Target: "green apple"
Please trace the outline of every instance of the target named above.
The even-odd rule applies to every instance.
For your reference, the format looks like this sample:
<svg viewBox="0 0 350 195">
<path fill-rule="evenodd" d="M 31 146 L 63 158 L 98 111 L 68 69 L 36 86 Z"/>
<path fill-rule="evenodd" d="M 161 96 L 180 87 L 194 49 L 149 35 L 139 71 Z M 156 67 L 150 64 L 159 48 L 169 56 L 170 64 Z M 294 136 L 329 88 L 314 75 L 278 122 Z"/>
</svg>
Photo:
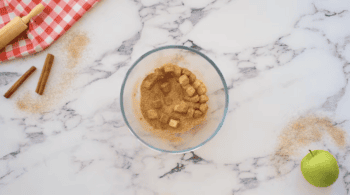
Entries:
<svg viewBox="0 0 350 195">
<path fill-rule="evenodd" d="M 317 187 L 327 187 L 331 185 L 337 180 L 339 173 L 339 168 L 336 160 L 333 155 L 328 152 L 329 151 L 319 150 L 315 150 L 313 151 L 309 150 L 310 152 L 302 159 L 301 164 L 301 170 L 304 177 L 309 183 Z"/>
</svg>

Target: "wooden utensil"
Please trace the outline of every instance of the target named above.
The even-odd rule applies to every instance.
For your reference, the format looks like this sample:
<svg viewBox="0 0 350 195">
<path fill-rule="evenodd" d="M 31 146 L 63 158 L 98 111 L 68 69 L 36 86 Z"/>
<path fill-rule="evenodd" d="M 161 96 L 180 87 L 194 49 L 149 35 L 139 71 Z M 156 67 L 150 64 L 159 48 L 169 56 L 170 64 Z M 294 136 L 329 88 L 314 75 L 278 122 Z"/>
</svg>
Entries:
<svg viewBox="0 0 350 195">
<path fill-rule="evenodd" d="M 26 25 L 30 20 L 33 17 L 41 13 L 45 7 L 40 3 L 32 10 L 31 11 L 28 15 L 21 18 L 17 16 L 6 25 L 0 30 L 0 50 L 2 49 L 15 38 L 21 33 L 29 27 Z"/>
</svg>

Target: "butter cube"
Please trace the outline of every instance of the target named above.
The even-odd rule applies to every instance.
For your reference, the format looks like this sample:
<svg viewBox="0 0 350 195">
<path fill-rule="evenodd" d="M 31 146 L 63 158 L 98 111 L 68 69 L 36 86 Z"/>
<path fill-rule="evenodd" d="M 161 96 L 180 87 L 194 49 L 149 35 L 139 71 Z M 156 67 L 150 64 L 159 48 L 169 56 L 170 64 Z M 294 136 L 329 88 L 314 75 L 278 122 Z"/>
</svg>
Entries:
<svg viewBox="0 0 350 195">
<path fill-rule="evenodd" d="M 182 75 L 179 79 L 179 83 L 183 86 L 187 86 L 185 85 L 189 84 L 189 78 L 185 75 Z"/>
<path fill-rule="evenodd" d="M 190 101 L 191 99 L 191 97 L 187 96 L 185 96 L 182 98 L 186 101 Z"/>
<path fill-rule="evenodd" d="M 170 97 L 165 97 L 164 100 L 165 105 L 169 106 L 173 103 L 173 99 Z"/>
<path fill-rule="evenodd" d="M 143 86 L 147 89 L 151 89 L 154 85 L 158 78 L 157 74 L 153 73 L 149 74 L 146 78 L 147 79 L 143 82 Z"/>
<path fill-rule="evenodd" d="M 184 97 L 185 102 L 186 101 L 195 103 L 197 102 L 201 99 L 200 98 L 198 95 L 192 96 L 194 97 L 190 97 L 186 95 Z"/>
<path fill-rule="evenodd" d="M 200 108 L 200 104 L 198 103 L 194 103 L 192 107 L 195 109 L 199 109 Z"/>
<path fill-rule="evenodd" d="M 187 114 L 188 117 L 193 118 L 193 117 L 195 110 L 193 108 L 189 108 Z"/>
<path fill-rule="evenodd" d="M 152 88 L 154 83 L 153 83 L 150 81 L 147 80 L 143 82 L 143 86 L 147 89 L 151 89 Z"/>
<path fill-rule="evenodd" d="M 161 86 L 160 86 L 162 91 L 165 93 L 169 93 L 171 89 L 170 83 L 168 82 L 164 82 L 166 83 L 161 84 Z"/>
<path fill-rule="evenodd" d="M 185 113 L 187 112 L 188 108 L 188 106 L 186 102 L 182 101 L 181 102 L 181 103 L 177 105 L 175 105 L 174 109 L 176 112 Z"/>
<path fill-rule="evenodd" d="M 166 107 L 164 110 L 164 114 L 165 113 L 169 115 L 172 114 L 174 110 L 174 106 L 168 106 L 170 107 Z"/>
<path fill-rule="evenodd" d="M 177 128 L 179 124 L 179 121 L 172 119 L 170 119 L 169 126 L 174 127 L 172 128 Z"/>
<path fill-rule="evenodd" d="M 182 74 L 185 75 L 189 77 L 189 76 L 193 73 L 186 68 L 183 68 L 182 70 Z"/>
<path fill-rule="evenodd" d="M 196 75 L 192 73 L 191 73 L 189 77 L 190 83 L 194 83 L 196 80 Z"/>
<path fill-rule="evenodd" d="M 198 88 L 202 83 L 202 81 L 197 79 L 196 79 L 193 84 L 193 86 L 195 89 L 199 89 Z"/>
<path fill-rule="evenodd" d="M 208 101 L 209 99 L 210 98 L 206 95 L 201 95 L 199 99 L 200 104 L 201 103 L 204 103 Z"/>
<path fill-rule="evenodd" d="M 182 85 L 182 87 L 184 90 L 188 90 L 186 89 L 192 85 L 188 84 L 186 85 Z"/>
<path fill-rule="evenodd" d="M 158 79 L 163 79 L 164 77 L 164 72 L 161 70 L 163 69 L 157 68 L 155 70 L 155 75 L 157 78 Z"/>
<path fill-rule="evenodd" d="M 176 77 L 180 77 L 181 75 L 182 70 L 181 67 L 180 67 L 176 65 L 174 65 L 174 74 Z"/>
<path fill-rule="evenodd" d="M 198 117 L 202 116 L 203 113 L 201 111 L 197 110 L 195 110 L 194 115 L 193 114 L 194 118 L 198 118 Z"/>
<path fill-rule="evenodd" d="M 166 64 L 165 66 L 164 64 L 164 72 L 167 73 L 174 72 L 174 65 L 170 64 Z"/>
<path fill-rule="evenodd" d="M 186 92 L 190 97 L 193 96 L 196 90 L 191 86 L 187 88 L 186 91 Z"/>
<path fill-rule="evenodd" d="M 204 84 L 202 84 L 198 87 L 197 91 L 199 95 L 204 95 L 207 91 L 207 90 Z"/>
<path fill-rule="evenodd" d="M 200 108 L 200 112 L 201 110 L 203 113 L 207 111 L 208 110 L 208 106 L 205 102 L 204 104 L 201 104 L 199 110 Z"/>
<path fill-rule="evenodd" d="M 154 119 L 158 118 L 158 115 L 156 111 L 152 109 L 150 110 L 148 110 L 147 113 L 149 119 Z"/>
<path fill-rule="evenodd" d="M 190 98 L 190 102 L 196 103 L 196 102 L 200 101 L 200 97 L 197 95 L 194 96 Z"/>
<path fill-rule="evenodd" d="M 169 119 L 169 115 L 162 113 L 160 118 L 160 122 L 166 124 L 168 123 Z"/>
<path fill-rule="evenodd" d="M 162 107 L 162 104 L 161 100 L 156 100 L 152 102 L 151 105 L 152 107 L 157 109 Z"/>
</svg>

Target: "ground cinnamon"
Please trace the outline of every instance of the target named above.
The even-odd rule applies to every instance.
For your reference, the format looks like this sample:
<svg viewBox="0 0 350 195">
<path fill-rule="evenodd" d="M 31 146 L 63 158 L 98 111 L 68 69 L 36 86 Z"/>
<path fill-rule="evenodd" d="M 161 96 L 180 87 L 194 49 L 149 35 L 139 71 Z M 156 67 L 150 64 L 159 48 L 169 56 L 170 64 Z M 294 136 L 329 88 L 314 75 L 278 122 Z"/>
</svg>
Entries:
<svg viewBox="0 0 350 195">
<path fill-rule="evenodd" d="M 282 167 L 293 159 L 300 155 L 300 150 L 306 150 L 312 143 L 319 142 L 323 139 L 324 135 L 329 135 L 338 147 L 343 148 L 346 144 L 346 134 L 344 130 L 337 126 L 329 119 L 325 117 L 320 117 L 309 115 L 310 116 L 301 117 L 296 120 L 291 122 L 284 128 L 279 137 L 279 144 L 274 154 L 271 159 L 276 169 L 278 174 L 282 174 L 290 169 L 282 169 Z"/>
<path fill-rule="evenodd" d="M 322 117 L 310 116 L 306 116 L 308 117 L 303 117 L 296 120 L 291 123 L 284 129 L 279 137 L 279 141 L 280 141 L 278 149 L 276 153 L 277 155 L 281 154 L 291 156 L 289 155 L 294 155 L 298 153 L 298 148 L 305 146 L 313 142 L 320 141 L 325 133 L 326 131 L 334 141 L 336 145 L 340 147 L 345 145 L 345 132 L 337 126 L 333 125 L 330 119 Z"/>
<path fill-rule="evenodd" d="M 206 87 L 202 81 L 198 80 L 194 74 L 186 68 L 182 68 L 173 64 L 166 64 L 159 68 L 156 68 L 154 72 L 146 76 L 141 85 L 141 91 L 140 106 L 142 115 L 149 125 L 153 127 L 152 131 L 163 138 L 174 141 L 179 139 L 174 137 L 175 133 L 183 133 L 202 123 L 205 119 L 208 108 L 207 101 L 210 99 L 205 95 L 206 91 Z"/>
</svg>

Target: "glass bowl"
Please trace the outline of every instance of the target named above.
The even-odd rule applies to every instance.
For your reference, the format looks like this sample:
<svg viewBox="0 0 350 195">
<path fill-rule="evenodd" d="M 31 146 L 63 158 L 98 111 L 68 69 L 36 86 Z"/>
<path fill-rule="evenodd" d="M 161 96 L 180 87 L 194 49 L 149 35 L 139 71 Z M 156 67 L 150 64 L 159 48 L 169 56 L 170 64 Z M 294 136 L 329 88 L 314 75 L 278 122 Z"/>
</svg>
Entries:
<svg viewBox="0 0 350 195">
<path fill-rule="evenodd" d="M 128 71 L 124 79 L 121 90 L 120 99 L 121 111 L 126 124 L 134 135 L 143 143 L 151 148 L 161 152 L 178 153 L 182 153 L 195 150 L 202 146 L 214 137 L 218 132 L 223 124 L 228 108 L 228 91 L 227 86 L 222 74 L 213 61 L 203 54 L 193 49 L 183 46 L 175 46 L 162 47 L 152 50 L 141 56 L 132 66 Z M 166 63 L 173 63 L 183 68 L 187 68 L 195 74 L 197 78 L 203 81 L 207 88 L 207 95 L 209 98 L 207 115 L 205 123 L 195 127 L 186 133 L 178 135 L 183 140 L 180 142 L 167 141 L 147 130 L 150 126 L 143 117 L 141 113 L 139 104 L 140 96 L 140 85 L 145 77 L 155 69 Z"/>
</svg>

